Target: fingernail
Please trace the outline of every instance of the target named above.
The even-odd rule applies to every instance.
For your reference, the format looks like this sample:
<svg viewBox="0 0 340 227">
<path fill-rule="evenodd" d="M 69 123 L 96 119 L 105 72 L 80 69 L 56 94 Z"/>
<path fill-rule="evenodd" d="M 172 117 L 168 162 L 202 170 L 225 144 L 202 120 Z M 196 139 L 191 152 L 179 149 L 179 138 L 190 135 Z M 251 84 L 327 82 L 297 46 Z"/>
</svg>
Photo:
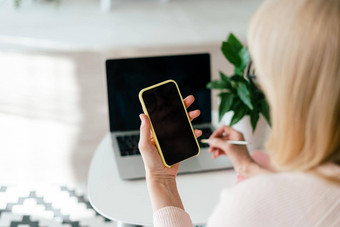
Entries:
<svg viewBox="0 0 340 227">
<path fill-rule="evenodd" d="M 139 117 L 141 121 L 142 124 L 143 122 L 142 113 L 141 115 L 140 113 Z"/>
</svg>

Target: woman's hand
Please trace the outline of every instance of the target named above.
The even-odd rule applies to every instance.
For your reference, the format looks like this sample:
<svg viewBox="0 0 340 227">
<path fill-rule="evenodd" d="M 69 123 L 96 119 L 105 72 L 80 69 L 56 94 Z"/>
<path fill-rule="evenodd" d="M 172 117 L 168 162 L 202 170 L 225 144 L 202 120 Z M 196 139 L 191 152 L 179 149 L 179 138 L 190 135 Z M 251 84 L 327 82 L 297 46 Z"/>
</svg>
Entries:
<svg viewBox="0 0 340 227">
<path fill-rule="evenodd" d="M 172 165 L 170 168 L 165 167 L 160 157 L 157 149 L 153 140 L 151 131 L 149 118 L 146 115 L 142 114 L 140 115 L 141 121 L 140 134 L 139 149 L 141 153 L 144 163 L 146 172 L 146 177 L 148 189 L 152 205 L 154 211 L 167 206 L 174 206 L 179 208 L 184 209 L 180 196 L 177 189 L 176 180 L 176 176 L 178 172 L 179 164 Z M 189 96 L 183 100 L 187 109 L 194 101 L 194 96 Z M 199 109 L 189 112 L 190 121 L 194 119 L 200 115 Z M 198 138 L 203 133 L 199 130 L 195 130 L 195 134 Z"/>
<path fill-rule="evenodd" d="M 164 166 L 163 162 L 162 162 L 157 149 L 154 142 L 150 128 L 150 121 L 148 117 L 144 114 L 140 114 L 141 121 L 140 132 L 139 150 L 140 150 L 144 163 L 147 177 L 175 178 L 178 172 L 179 163 L 174 165 L 169 168 Z M 194 96 L 190 95 L 183 100 L 187 109 L 194 101 Z M 195 110 L 188 113 L 191 121 L 200 115 L 200 110 Z M 195 130 L 196 137 L 200 137 L 202 133 L 201 130 Z"/>
<path fill-rule="evenodd" d="M 217 130 L 210 136 L 209 141 L 210 146 L 209 151 L 214 159 L 221 155 L 227 155 L 231 161 L 233 165 L 236 172 L 241 175 L 245 177 L 250 177 L 267 171 L 263 169 L 257 164 L 254 161 L 251 157 L 248 151 L 246 146 L 240 145 L 229 144 L 226 140 L 234 140 L 238 141 L 240 140 L 244 140 L 243 134 L 236 130 L 227 126 L 223 126 Z"/>
</svg>

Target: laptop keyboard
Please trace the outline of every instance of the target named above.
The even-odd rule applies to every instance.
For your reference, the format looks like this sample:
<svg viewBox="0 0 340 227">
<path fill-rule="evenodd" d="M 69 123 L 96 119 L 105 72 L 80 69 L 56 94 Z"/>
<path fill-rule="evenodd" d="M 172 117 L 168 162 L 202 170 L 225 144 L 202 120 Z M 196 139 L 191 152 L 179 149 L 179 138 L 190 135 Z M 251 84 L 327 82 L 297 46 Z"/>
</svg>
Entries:
<svg viewBox="0 0 340 227">
<path fill-rule="evenodd" d="M 138 150 L 139 135 L 126 135 L 122 136 L 116 136 L 117 140 L 120 151 L 121 156 L 125 156 L 140 155 L 139 148 Z M 212 133 L 211 129 L 209 128 L 200 128 L 198 129 L 202 130 L 202 137 L 201 135 L 198 139 L 200 147 L 203 148 L 209 147 L 209 145 L 204 143 L 201 143 L 200 140 L 203 139 L 208 139 Z"/>
<path fill-rule="evenodd" d="M 139 148 L 138 150 L 139 135 L 126 135 L 124 136 L 117 136 L 118 145 L 120 150 L 121 156 L 127 156 L 136 155 L 140 155 Z"/>
</svg>

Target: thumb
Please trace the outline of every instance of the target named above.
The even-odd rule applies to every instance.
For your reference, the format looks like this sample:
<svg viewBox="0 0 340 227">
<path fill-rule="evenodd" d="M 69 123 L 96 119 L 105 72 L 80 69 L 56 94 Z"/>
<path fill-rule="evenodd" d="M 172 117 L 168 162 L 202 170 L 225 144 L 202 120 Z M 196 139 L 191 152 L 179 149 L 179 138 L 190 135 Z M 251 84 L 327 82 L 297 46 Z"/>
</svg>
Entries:
<svg viewBox="0 0 340 227">
<path fill-rule="evenodd" d="M 144 114 L 140 114 L 139 116 L 141 120 L 140 131 L 140 140 L 139 145 L 143 147 L 148 146 L 150 142 L 151 145 L 150 137 L 151 135 L 150 128 L 150 121 L 148 117 Z"/>
<path fill-rule="evenodd" d="M 209 144 L 211 147 L 215 147 L 220 149 L 224 151 L 226 148 L 226 141 L 222 139 L 218 138 L 211 138 L 213 139 L 209 139 Z"/>
</svg>

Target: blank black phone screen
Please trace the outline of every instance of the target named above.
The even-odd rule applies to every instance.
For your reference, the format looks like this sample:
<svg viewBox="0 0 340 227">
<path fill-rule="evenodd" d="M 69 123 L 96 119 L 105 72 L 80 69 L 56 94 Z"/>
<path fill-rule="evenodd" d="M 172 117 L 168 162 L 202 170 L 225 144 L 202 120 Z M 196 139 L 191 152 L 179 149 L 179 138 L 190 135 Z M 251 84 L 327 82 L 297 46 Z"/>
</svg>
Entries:
<svg viewBox="0 0 340 227">
<path fill-rule="evenodd" d="M 168 165 L 172 165 L 176 163 L 198 154 L 199 148 L 194 135 L 180 96 L 175 83 L 170 82 L 143 92 L 142 96 L 158 141 L 164 157 L 165 161 Z"/>
</svg>

